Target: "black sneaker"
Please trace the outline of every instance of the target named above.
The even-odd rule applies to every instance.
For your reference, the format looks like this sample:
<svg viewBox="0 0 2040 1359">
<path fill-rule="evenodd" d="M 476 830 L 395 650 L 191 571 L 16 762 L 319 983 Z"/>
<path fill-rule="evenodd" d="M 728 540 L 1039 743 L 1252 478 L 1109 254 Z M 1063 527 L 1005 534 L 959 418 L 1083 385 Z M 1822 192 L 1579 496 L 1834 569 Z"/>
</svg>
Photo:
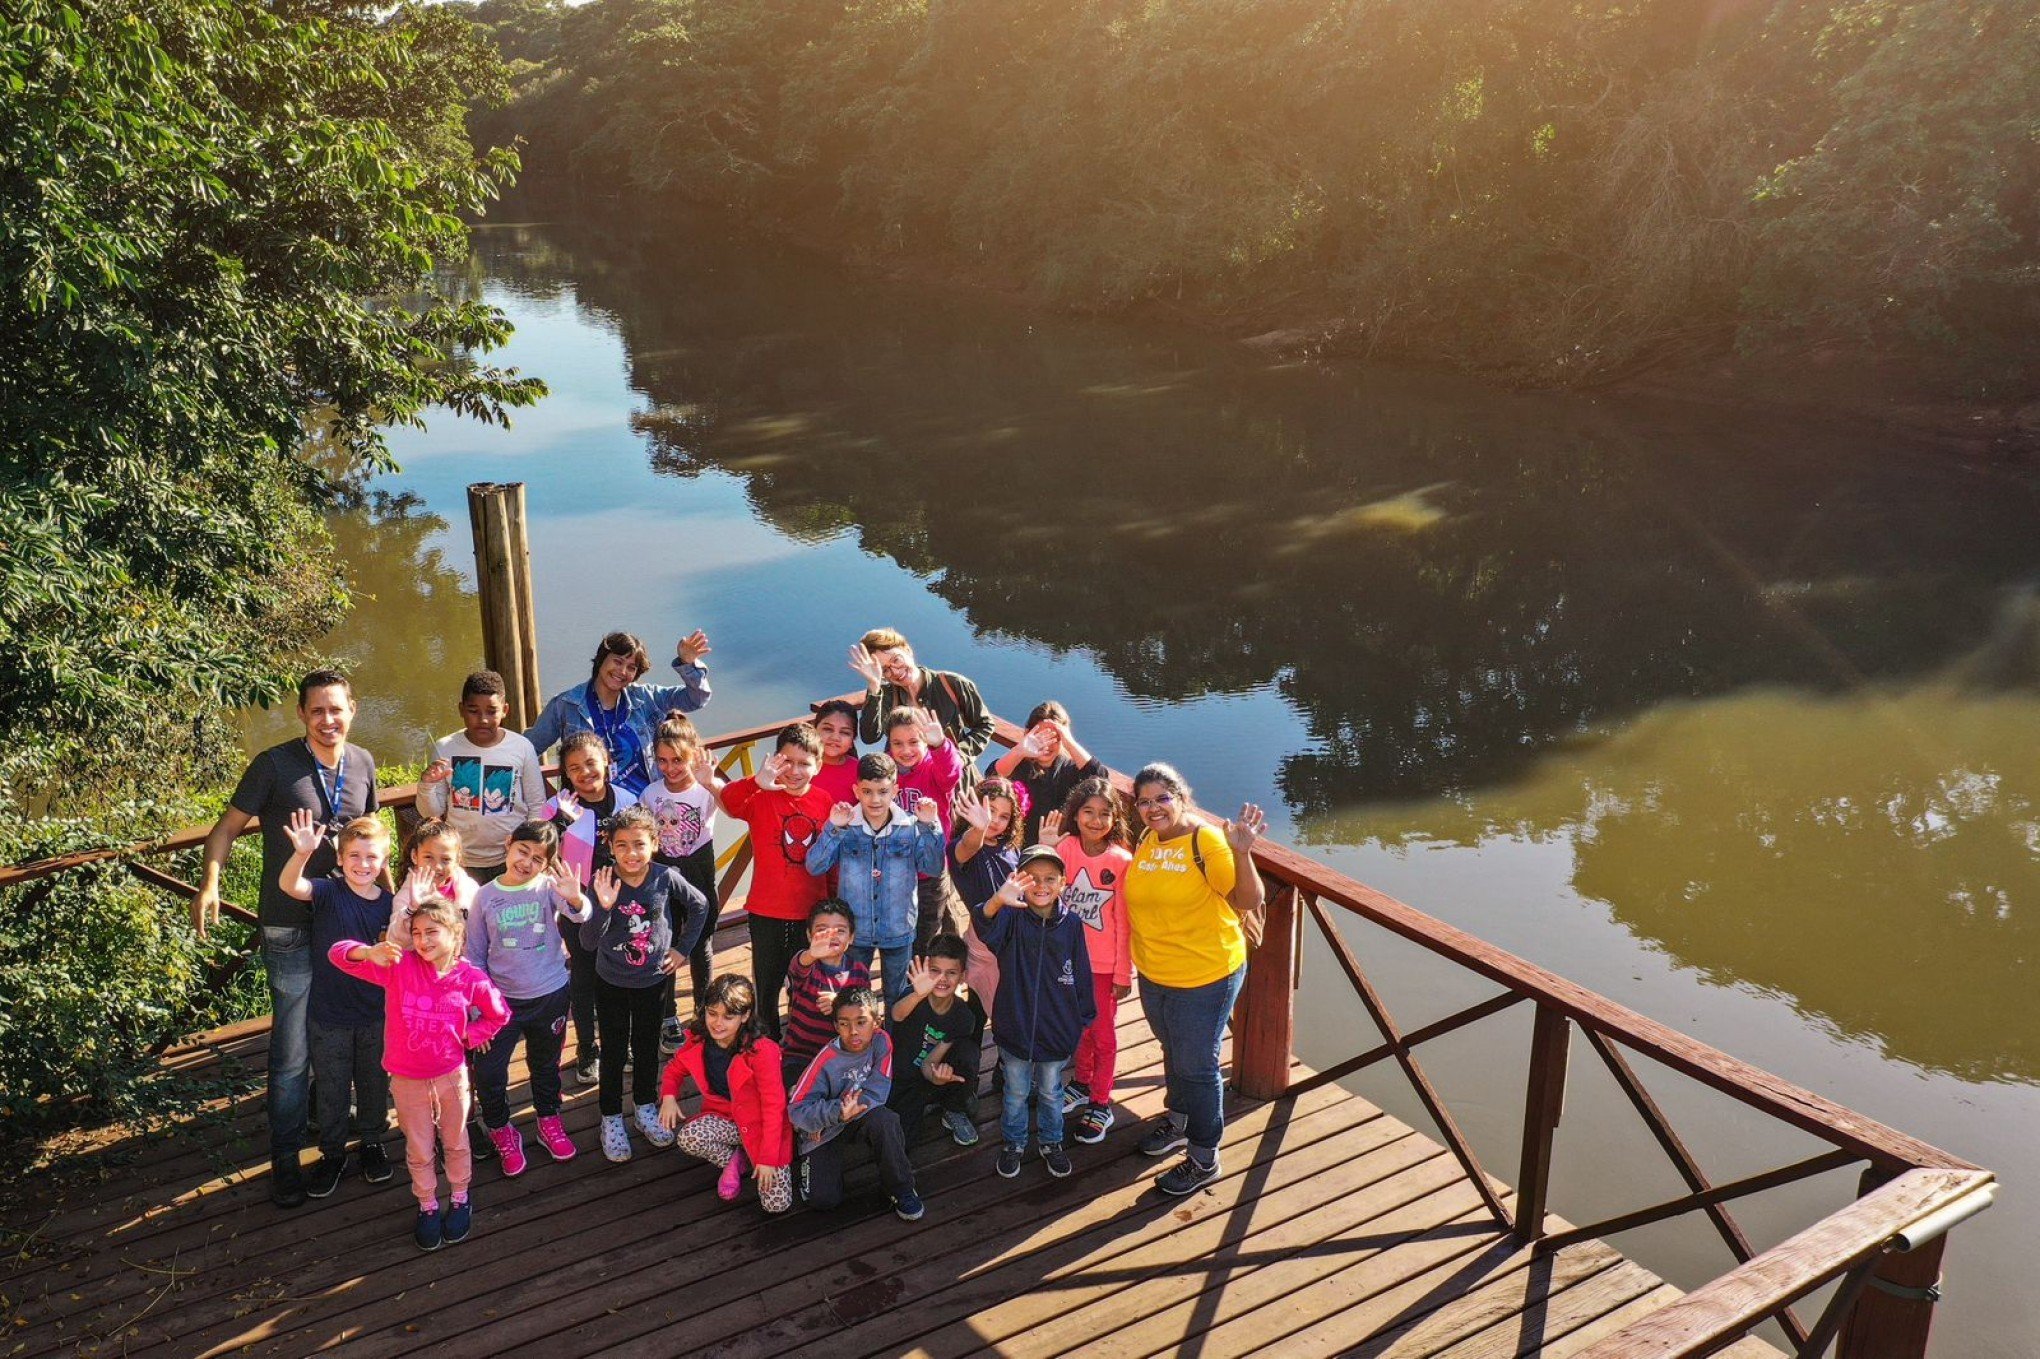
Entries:
<svg viewBox="0 0 2040 1359">
<path fill-rule="evenodd" d="M 337 1188 L 346 1173 L 347 1156 L 343 1153 L 339 1155 L 322 1155 L 303 1181 L 305 1194 L 314 1199 L 323 1199 L 331 1195 Z"/>
<path fill-rule="evenodd" d="M 593 1087 L 599 1083 L 599 1053 L 591 1052 L 579 1060 L 575 1068 L 575 1074 L 578 1085 L 585 1087 Z"/>
<path fill-rule="evenodd" d="M 1001 1177 L 1010 1179 L 1015 1178 L 1020 1174 L 1024 1153 L 1023 1148 L 1007 1144 L 1000 1151 L 995 1164 L 996 1173 Z"/>
<path fill-rule="evenodd" d="M 488 1161 L 496 1159 L 497 1154 L 493 1143 L 484 1124 L 477 1118 L 469 1124 L 469 1140 L 471 1155 L 475 1161 Z"/>
<path fill-rule="evenodd" d="M 303 1177 L 295 1152 L 286 1160 L 272 1162 L 272 1184 L 270 1196 L 273 1205 L 281 1209 L 293 1209 L 303 1206 L 306 1200 Z"/>
<path fill-rule="evenodd" d="M 1187 1156 L 1157 1178 L 1156 1185 L 1162 1192 L 1176 1196 L 1187 1195 L 1219 1177 L 1220 1169 L 1216 1159 L 1206 1166 Z"/>
<path fill-rule="evenodd" d="M 1043 1143 L 1040 1148 L 1040 1154 L 1050 1175 L 1057 1178 L 1066 1178 L 1072 1173 L 1073 1167 L 1061 1143 Z"/>
<path fill-rule="evenodd" d="M 1139 1146 L 1140 1153 L 1152 1157 L 1165 1156 L 1188 1145 L 1186 1126 L 1175 1122 L 1167 1114 L 1144 1136 Z"/>
<path fill-rule="evenodd" d="M 393 1177 L 393 1169 L 384 1146 L 378 1142 L 371 1142 L 364 1145 L 360 1150 L 358 1159 L 362 1178 L 369 1184 L 380 1184 L 389 1182 Z"/>
<path fill-rule="evenodd" d="M 1078 1143 L 1092 1145 L 1102 1142 L 1114 1121 L 1113 1113 L 1108 1106 L 1096 1103 L 1088 1103 L 1079 1111 L 1073 1121 L 1074 1128 L 1073 1137 Z"/>
</svg>

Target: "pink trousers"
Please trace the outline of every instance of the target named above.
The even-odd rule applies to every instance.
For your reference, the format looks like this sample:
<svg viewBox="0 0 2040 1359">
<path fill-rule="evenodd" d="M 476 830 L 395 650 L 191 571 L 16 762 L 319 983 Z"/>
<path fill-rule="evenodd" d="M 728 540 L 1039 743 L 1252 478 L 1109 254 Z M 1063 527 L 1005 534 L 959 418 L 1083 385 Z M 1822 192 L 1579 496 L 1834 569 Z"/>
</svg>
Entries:
<svg viewBox="0 0 2040 1359">
<path fill-rule="evenodd" d="M 997 959 L 980 941 L 973 927 L 966 927 L 963 937 L 967 948 L 966 983 L 981 1006 L 989 1027 L 1000 974 Z"/>
<path fill-rule="evenodd" d="M 465 1064 L 450 1073 L 428 1080 L 391 1075 L 390 1085 L 397 1121 L 405 1139 L 407 1164 L 414 1194 L 421 1207 L 437 1203 L 438 1178 L 435 1163 L 435 1134 L 443 1147 L 447 1178 L 455 1194 L 467 1192 L 473 1175 L 467 1118 L 469 1095 L 467 1068 Z"/>
<path fill-rule="evenodd" d="M 1114 1084 L 1117 1052 L 1116 1020 L 1117 1004 L 1113 976 L 1108 973 L 1093 973 L 1096 1017 L 1083 1034 L 1074 1057 L 1072 1078 L 1089 1089 L 1092 1103 L 1109 1104 Z"/>
</svg>

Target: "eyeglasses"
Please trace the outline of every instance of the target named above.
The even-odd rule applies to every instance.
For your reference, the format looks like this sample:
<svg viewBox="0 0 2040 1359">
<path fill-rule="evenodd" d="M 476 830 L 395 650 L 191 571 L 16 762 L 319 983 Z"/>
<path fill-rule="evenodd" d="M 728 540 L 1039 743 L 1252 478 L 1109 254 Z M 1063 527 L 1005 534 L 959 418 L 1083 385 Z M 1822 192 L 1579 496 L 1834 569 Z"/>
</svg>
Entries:
<svg viewBox="0 0 2040 1359">
<path fill-rule="evenodd" d="M 1172 806 L 1176 801 L 1176 797 L 1171 793 L 1165 792 L 1149 798 L 1136 799 L 1135 808 L 1143 811 L 1161 807 Z"/>
</svg>

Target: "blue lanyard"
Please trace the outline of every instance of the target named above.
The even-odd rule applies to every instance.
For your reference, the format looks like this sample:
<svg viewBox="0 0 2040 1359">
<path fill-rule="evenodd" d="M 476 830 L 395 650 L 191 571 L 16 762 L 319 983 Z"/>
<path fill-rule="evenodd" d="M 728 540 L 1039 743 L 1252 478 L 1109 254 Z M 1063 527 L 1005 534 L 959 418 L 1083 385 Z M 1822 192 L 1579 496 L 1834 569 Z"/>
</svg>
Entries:
<svg viewBox="0 0 2040 1359">
<path fill-rule="evenodd" d="M 305 747 L 314 764 L 315 777 L 320 793 L 326 798 L 328 819 L 335 824 L 344 818 L 343 800 L 346 784 L 346 748 L 344 741 L 339 752 L 339 757 L 333 771 L 333 780 L 329 789 L 326 779 L 326 767 L 319 759 L 306 740 Z"/>
</svg>

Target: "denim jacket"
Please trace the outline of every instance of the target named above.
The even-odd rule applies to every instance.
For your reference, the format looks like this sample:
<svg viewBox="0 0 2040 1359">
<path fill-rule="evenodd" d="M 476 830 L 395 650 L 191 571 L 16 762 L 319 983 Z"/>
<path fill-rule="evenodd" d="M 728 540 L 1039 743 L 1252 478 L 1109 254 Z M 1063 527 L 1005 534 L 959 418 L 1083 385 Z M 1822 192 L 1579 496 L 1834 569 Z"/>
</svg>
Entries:
<svg viewBox="0 0 2040 1359">
<path fill-rule="evenodd" d="M 939 828 L 920 821 L 895 805 L 887 825 L 873 832 L 860 810 L 846 829 L 827 823 L 806 855 L 805 871 L 816 876 L 837 869 L 837 895 L 850 905 L 856 922 L 856 943 L 884 948 L 912 943 L 918 919 L 918 877 L 941 872 L 944 846 Z"/>
<path fill-rule="evenodd" d="M 656 774 L 654 738 L 659 722 L 672 711 L 693 712 L 705 706 L 713 696 L 705 667 L 682 663 L 676 659 L 672 664 L 684 683 L 676 686 L 654 685 L 641 682 L 627 686 L 618 701 L 624 710 L 622 719 L 635 735 L 641 758 L 633 768 L 614 768 L 611 778 L 634 794 L 642 791 Z M 535 724 L 522 734 L 541 755 L 574 731 L 601 731 L 589 712 L 588 686 L 585 682 L 555 695 L 546 705 Z"/>
</svg>

